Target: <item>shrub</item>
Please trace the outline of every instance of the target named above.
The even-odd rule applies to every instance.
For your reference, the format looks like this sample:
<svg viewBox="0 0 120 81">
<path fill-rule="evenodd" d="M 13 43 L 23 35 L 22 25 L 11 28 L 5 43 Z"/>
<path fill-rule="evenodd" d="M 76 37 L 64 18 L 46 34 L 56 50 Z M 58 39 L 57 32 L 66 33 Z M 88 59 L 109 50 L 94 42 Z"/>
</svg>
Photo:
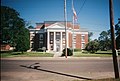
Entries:
<svg viewBox="0 0 120 81">
<path fill-rule="evenodd" d="M 42 48 L 38 48 L 37 51 L 42 52 L 43 52 Z"/>
<path fill-rule="evenodd" d="M 72 56 L 73 54 L 71 49 L 69 48 L 67 48 L 67 56 Z M 64 48 L 63 50 L 62 52 L 62 56 L 65 56 L 66 53 Z"/>
<path fill-rule="evenodd" d="M 42 47 L 42 49 L 45 53 L 46 51 L 46 47 Z"/>
<path fill-rule="evenodd" d="M 99 43 L 96 41 L 92 41 L 90 42 L 86 45 L 85 50 L 86 50 L 91 53 L 94 53 L 98 51 L 99 49 Z"/>
</svg>

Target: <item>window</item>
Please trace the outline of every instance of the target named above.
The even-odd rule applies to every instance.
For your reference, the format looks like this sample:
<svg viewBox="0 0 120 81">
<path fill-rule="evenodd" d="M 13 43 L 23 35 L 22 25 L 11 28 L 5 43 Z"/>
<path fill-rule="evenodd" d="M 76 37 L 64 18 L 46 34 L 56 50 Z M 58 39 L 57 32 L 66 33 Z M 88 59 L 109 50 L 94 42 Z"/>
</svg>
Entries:
<svg viewBox="0 0 120 81">
<path fill-rule="evenodd" d="M 54 36 L 54 32 L 50 32 L 50 44 L 53 44 Z"/>
<path fill-rule="evenodd" d="M 85 47 L 85 43 L 82 43 L 81 45 L 81 49 L 84 49 Z"/>
<path fill-rule="evenodd" d="M 50 41 L 53 41 L 54 37 L 52 36 L 50 36 Z"/>
<path fill-rule="evenodd" d="M 72 41 L 74 45 L 73 47 L 75 48 L 76 46 L 76 34 L 73 34 L 73 39 L 72 40 L 74 41 Z"/>
<path fill-rule="evenodd" d="M 65 32 L 63 32 L 62 35 L 62 39 L 65 40 Z"/>
<path fill-rule="evenodd" d="M 54 39 L 54 33 L 52 32 L 50 32 L 50 41 L 53 41 Z"/>
<path fill-rule="evenodd" d="M 60 32 L 56 32 L 56 40 L 59 41 L 60 39 Z"/>
<path fill-rule="evenodd" d="M 52 32 L 50 32 L 51 37 L 53 35 L 55 34 Z"/>
<path fill-rule="evenodd" d="M 63 42 L 65 45 L 65 40 Z"/>
<path fill-rule="evenodd" d="M 65 44 L 63 44 L 63 50 L 65 48 Z"/>
<path fill-rule="evenodd" d="M 42 48 L 43 46 L 43 41 L 40 41 L 39 44 L 39 48 Z"/>
<path fill-rule="evenodd" d="M 40 40 L 43 40 L 43 34 L 40 34 Z"/>
<path fill-rule="evenodd" d="M 53 44 L 53 41 L 51 39 L 50 43 Z"/>
<path fill-rule="evenodd" d="M 85 41 L 85 35 L 81 35 L 81 40 L 84 41 Z"/>
<path fill-rule="evenodd" d="M 51 49 L 52 51 L 53 49 L 53 44 L 50 45 Z"/>
</svg>

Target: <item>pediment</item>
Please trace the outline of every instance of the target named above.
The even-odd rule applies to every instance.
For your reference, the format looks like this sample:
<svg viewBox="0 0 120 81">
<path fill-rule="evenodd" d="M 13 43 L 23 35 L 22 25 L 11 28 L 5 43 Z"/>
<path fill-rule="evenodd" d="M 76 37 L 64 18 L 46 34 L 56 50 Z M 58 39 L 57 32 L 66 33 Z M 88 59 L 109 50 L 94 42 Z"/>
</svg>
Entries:
<svg viewBox="0 0 120 81">
<path fill-rule="evenodd" d="M 65 28 L 63 24 L 59 23 L 55 23 L 49 26 L 47 26 L 47 29 L 53 29 L 56 28 L 54 29 L 59 28 Z"/>
</svg>

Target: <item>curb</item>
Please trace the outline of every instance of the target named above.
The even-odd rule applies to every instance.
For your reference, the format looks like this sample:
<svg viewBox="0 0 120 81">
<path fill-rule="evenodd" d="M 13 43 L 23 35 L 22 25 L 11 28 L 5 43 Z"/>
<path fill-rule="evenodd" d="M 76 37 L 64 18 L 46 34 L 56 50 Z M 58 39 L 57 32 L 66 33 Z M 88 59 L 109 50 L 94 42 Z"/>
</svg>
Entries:
<svg viewBox="0 0 120 81">
<path fill-rule="evenodd" d="M 66 57 L 68 58 L 62 57 L 13 57 L 11 58 L 1 58 L 1 60 L 88 60 L 86 59 L 90 60 L 91 58 L 91 60 L 96 59 L 97 61 L 97 59 L 101 60 L 105 59 L 103 60 L 107 59 L 106 60 L 112 59 L 112 57 Z"/>
</svg>

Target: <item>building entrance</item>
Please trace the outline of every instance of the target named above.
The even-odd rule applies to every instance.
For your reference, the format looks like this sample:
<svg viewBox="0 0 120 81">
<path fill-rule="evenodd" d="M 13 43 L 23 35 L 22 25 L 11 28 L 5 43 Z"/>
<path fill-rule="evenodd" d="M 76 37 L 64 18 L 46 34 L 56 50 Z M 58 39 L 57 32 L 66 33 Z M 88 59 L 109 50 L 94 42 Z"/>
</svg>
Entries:
<svg viewBox="0 0 120 81">
<path fill-rule="evenodd" d="M 61 38 L 60 32 L 56 32 L 56 52 L 59 52 L 60 50 L 60 38 L 61 40 L 60 36 Z"/>
<path fill-rule="evenodd" d="M 56 52 L 59 52 L 60 50 L 60 45 L 56 45 Z"/>
</svg>

